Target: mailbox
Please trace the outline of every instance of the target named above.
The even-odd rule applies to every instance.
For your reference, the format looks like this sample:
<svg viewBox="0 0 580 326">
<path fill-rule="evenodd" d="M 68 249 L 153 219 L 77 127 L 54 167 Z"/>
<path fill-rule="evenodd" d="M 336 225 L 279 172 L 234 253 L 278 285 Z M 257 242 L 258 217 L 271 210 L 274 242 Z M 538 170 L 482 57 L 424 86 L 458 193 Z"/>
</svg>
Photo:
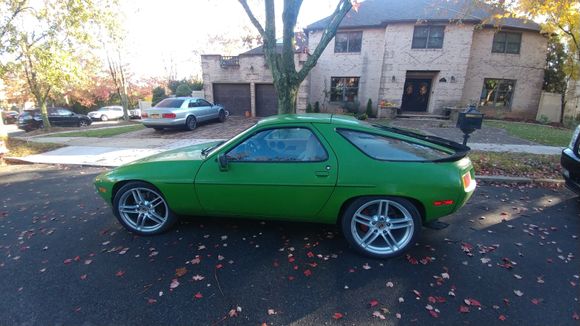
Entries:
<svg viewBox="0 0 580 326">
<path fill-rule="evenodd" d="M 475 105 L 469 105 L 466 111 L 458 113 L 457 127 L 464 133 L 464 138 L 463 145 L 466 145 L 468 139 L 470 134 L 476 130 L 481 128 L 484 115 L 476 109 Z"/>
</svg>

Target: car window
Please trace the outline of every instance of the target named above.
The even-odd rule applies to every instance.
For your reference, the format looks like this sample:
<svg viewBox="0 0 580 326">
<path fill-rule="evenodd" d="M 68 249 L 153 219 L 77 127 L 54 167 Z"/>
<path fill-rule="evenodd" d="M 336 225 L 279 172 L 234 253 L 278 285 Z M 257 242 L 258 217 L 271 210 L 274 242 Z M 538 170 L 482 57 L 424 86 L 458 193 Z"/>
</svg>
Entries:
<svg viewBox="0 0 580 326">
<path fill-rule="evenodd" d="M 229 161 L 252 162 L 316 162 L 328 160 L 328 155 L 324 148 L 316 136 L 308 128 L 279 128 L 261 131 L 247 139 L 227 153 L 227 157 Z"/>
<path fill-rule="evenodd" d="M 57 109 L 56 111 L 56 115 L 63 116 L 69 116 L 73 113 L 71 111 L 64 109 Z"/>
<path fill-rule="evenodd" d="M 184 101 L 183 99 L 164 99 L 156 105 L 155 106 L 155 107 L 160 108 L 180 108 Z"/>
<path fill-rule="evenodd" d="M 339 129 L 338 133 L 344 137 L 352 144 L 368 156 L 378 160 L 401 161 L 428 161 L 446 158 L 450 155 L 443 151 L 416 143 L 395 138 L 358 131 L 343 129 Z"/>
<path fill-rule="evenodd" d="M 123 109 L 121 108 L 113 108 L 113 110 L 118 111 L 123 111 Z"/>
<path fill-rule="evenodd" d="M 195 101 L 197 100 L 191 100 L 188 105 L 189 109 L 190 108 L 198 107 L 199 106 L 197 102 Z"/>
<path fill-rule="evenodd" d="M 199 106 L 213 106 L 210 103 L 205 100 L 201 99 L 198 100 Z"/>
</svg>

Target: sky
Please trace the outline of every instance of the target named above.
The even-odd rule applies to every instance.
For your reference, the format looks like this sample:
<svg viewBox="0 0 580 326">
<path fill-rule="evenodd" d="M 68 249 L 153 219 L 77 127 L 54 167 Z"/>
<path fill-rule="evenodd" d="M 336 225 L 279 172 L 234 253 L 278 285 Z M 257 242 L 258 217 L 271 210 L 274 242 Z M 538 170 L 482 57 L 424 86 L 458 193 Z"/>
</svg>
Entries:
<svg viewBox="0 0 580 326">
<path fill-rule="evenodd" d="M 217 37 L 232 39 L 249 32 L 258 34 L 237 0 L 139 0 L 123 0 L 122 11 L 123 26 L 127 33 L 125 45 L 127 55 L 125 60 L 129 65 L 132 73 L 138 78 L 168 76 L 172 70 L 178 79 L 200 76 L 201 72 L 199 54 L 212 54 L 235 55 L 244 50 L 233 46 L 226 47 L 210 40 Z M 304 28 L 309 24 L 330 15 L 334 10 L 339 0 L 304 0 L 298 19 L 297 27 Z M 263 17 L 263 12 L 260 8 L 261 0 L 248 0 L 257 17 Z M 277 12 L 282 9 L 282 0 L 276 0 Z M 281 30 L 281 19 L 277 20 L 277 27 Z"/>
</svg>

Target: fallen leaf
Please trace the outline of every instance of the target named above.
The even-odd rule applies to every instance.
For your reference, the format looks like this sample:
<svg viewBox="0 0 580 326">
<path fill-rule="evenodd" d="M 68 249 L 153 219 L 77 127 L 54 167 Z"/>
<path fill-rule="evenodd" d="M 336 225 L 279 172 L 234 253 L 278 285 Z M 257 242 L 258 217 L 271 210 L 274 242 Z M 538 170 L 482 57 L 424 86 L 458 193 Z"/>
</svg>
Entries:
<svg viewBox="0 0 580 326">
<path fill-rule="evenodd" d="M 185 267 L 181 267 L 183 268 L 177 268 L 175 274 L 176 277 L 181 277 L 185 275 L 188 271 Z"/>
<path fill-rule="evenodd" d="M 154 304 L 158 301 L 155 299 L 149 298 L 148 300 L 148 304 Z"/>
<path fill-rule="evenodd" d="M 343 318 L 344 316 L 343 314 L 339 312 L 335 312 L 332 317 L 333 319 L 338 320 Z"/>
<path fill-rule="evenodd" d="M 192 265 L 193 264 L 199 264 L 201 260 L 199 259 L 201 258 L 195 258 L 190 261 Z"/>
<path fill-rule="evenodd" d="M 312 272 L 308 269 L 303 272 L 305 276 L 309 277 L 310 276 L 312 275 Z"/>
<path fill-rule="evenodd" d="M 198 274 L 199 275 L 195 275 L 191 278 L 195 281 L 200 281 L 204 279 L 205 277 L 202 276 Z"/>
<path fill-rule="evenodd" d="M 464 313 L 469 313 L 470 310 L 468 306 L 462 305 L 459 308 L 459 312 Z"/>
<path fill-rule="evenodd" d="M 434 318 L 438 318 L 439 316 L 439 315 L 436 311 L 432 310 L 429 311 L 429 312 L 432 317 Z"/>
<path fill-rule="evenodd" d="M 502 321 L 505 321 L 507 318 L 502 314 L 500 315 L 499 315 L 498 319 Z"/>
<path fill-rule="evenodd" d="M 120 270 L 118 271 L 117 271 L 115 275 L 118 277 L 122 277 L 125 273 L 125 271 Z"/>
<path fill-rule="evenodd" d="M 375 299 L 373 299 L 369 302 L 370 306 L 370 307 L 374 307 L 378 305 L 380 303 Z"/>
<path fill-rule="evenodd" d="M 177 288 L 180 284 L 178 280 L 177 279 L 173 279 L 170 285 L 170 289 L 173 289 Z"/>
<path fill-rule="evenodd" d="M 374 311 L 372 314 L 372 316 L 378 318 L 385 321 L 386 317 L 378 311 Z"/>
<path fill-rule="evenodd" d="M 64 264 L 68 264 L 72 263 L 73 260 L 69 258 L 70 259 L 65 259 L 64 262 Z"/>
<path fill-rule="evenodd" d="M 518 290 L 514 290 L 514 294 L 518 296 L 519 297 L 521 297 L 524 293 L 522 291 Z"/>
<path fill-rule="evenodd" d="M 366 263 L 361 267 L 366 270 L 367 270 L 371 269 L 370 265 L 367 263 Z"/>
<path fill-rule="evenodd" d="M 421 297 L 421 293 L 418 291 L 414 289 L 415 290 L 412 290 L 415 295 L 420 298 Z"/>
<path fill-rule="evenodd" d="M 86 280 L 87 276 L 87 274 L 84 274 L 80 276 L 81 281 L 82 280 Z"/>
<path fill-rule="evenodd" d="M 532 301 L 531 302 L 536 305 L 538 305 L 541 301 L 540 299 L 534 298 L 530 300 Z"/>
<path fill-rule="evenodd" d="M 389 282 L 386 283 L 386 287 L 390 288 L 394 287 L 394 284 L 393 283 L 389 281 Z"/>
<path fill-rule="evenodd" d="M 195 294 L 194 297 L 194 298 L 199 299 L 203 298 L 203 295 L 199 292 Z"/>
<path fill-rule="evenodd" d="M 267 311 L 268 315 L 275 315 L 278 313 L 273 309 L 268 309 Z"/>
<path fill-rule="evenodd" d="M 574 312 L 572 316 L 573 319 L 576 320 L 580 320 L 580 317 L 577 312 Z"/>
</svg>

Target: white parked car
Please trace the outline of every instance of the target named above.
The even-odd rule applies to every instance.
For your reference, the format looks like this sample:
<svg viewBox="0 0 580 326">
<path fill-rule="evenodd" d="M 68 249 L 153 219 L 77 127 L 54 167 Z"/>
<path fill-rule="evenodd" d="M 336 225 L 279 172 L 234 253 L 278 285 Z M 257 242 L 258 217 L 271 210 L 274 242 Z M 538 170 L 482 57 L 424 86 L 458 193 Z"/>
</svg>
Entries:
<svg viewBox="0 0 580 326">
<path fill-rule="evenodd" d="M 92 111 L 88 113 L 88 115 L 92 120 L 96 120 L 107 121 L 111 119 L 122 119 L 124 115 L 123 108 L 122 106 L 105 106 L 96 111 Z"/>
<path fill-rule="evenodd" d="M 221 122 L 225 122 L 228 112 L 220 105 L 215 105 L 203 99 L 194 97 L 177 97 L 175 98 L 168 98 L 163 100 L 151 108 L 142 110 L 142 122 L 145 127 L 152 128 L 156 130 L 161 130 L 165 128 L 184 128 L 187 130 L 192 130 L 196 128 L 198 122 L 206 121 L 215 119 Z"/>
</svg>

